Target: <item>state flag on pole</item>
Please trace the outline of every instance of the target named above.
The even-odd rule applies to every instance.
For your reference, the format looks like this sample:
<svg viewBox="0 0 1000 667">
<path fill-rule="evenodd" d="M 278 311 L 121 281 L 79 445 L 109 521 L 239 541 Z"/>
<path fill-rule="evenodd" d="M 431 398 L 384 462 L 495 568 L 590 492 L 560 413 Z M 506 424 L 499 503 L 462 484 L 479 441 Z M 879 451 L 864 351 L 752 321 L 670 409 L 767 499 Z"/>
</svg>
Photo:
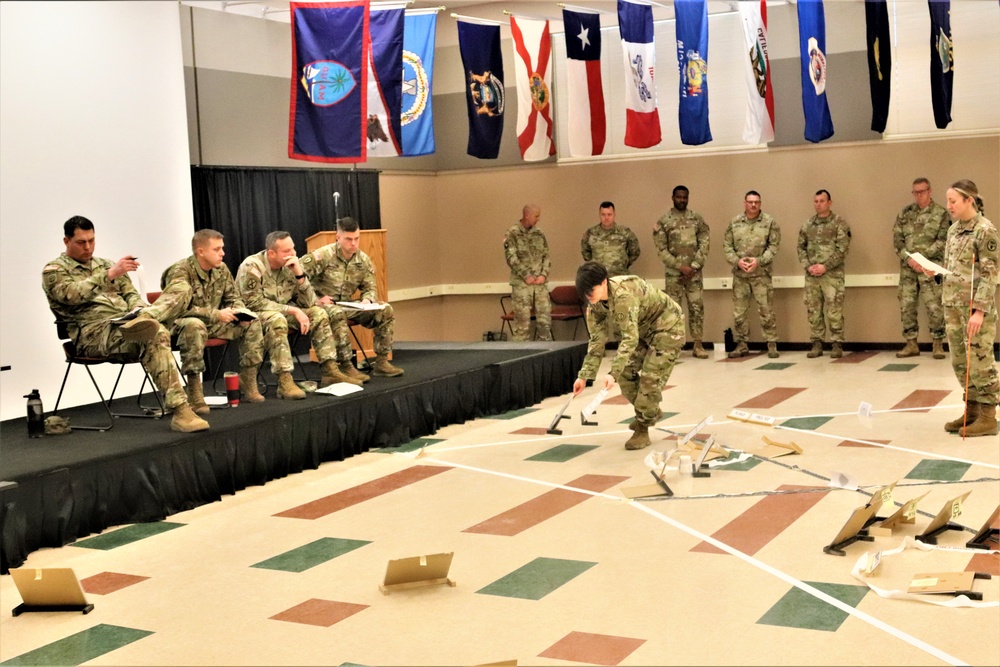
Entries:
<svg viewBox="0 0 1000 667">
<path fill-rule="evenodd" d="M 737 2 L 743 27 L 745 50 L 744 71 L 747 84 L 748 104 L 743 140 L 750 144 L 764 144 L 774 140 L 774 102 L 768 53 L 767 34 L 767 17 L 766 0 L 759 0 L 759 5 L 757 1 Z"/>
<path fill-rule="evenodd" d="M 500 29 L 498 25 L 484 25 L 457 21 L 460 51 L 466 78 L 466 92 L 469 129 L 468 154 L 481 159 L 494 159 L 498 156 L 502 137 L 504 119 L 505 91 L 503 81 L 503 65 L 500 44 Z"/>
<path fill-rule="evenodd" d="M 891 47 L 887 6 L 886 0 L 865 0 L 867 50 L 872 111 L 871 130 L 884 133 L 887 121 L 891 90 Z"/>
<path fill-rule="evenodd" d="M 932 102 L 936 128 L 945 129 L 952 119 L 951 113 L 954 71 L 954 57 L 950 21 L 950 0 L 929 0 L 928 4 L 931 18 L 931 45 L 930 69 Z"/>
<path fill-rule="evenodd" d="M 510 24 L 516 60 L 515 75 L 518 103 L 517 134 L 520 151 L 524 161 L 539 161 L 556 154 L 556 149 L 552 139 L 551 66 L 552 54 L 549 24 L 548 20 L 518 19 L 511 15 Z"/>
<path fill-rule="evenodd" d="M 293 159 L 322 162 L 357 162 L 366 160 L 367 91 L 370 44 L 368 24 L 369 18 L 369 0 L 354 0 L 327 4 L 291 2 L 290 7 L 292 42 L 292 66 L 290 100 L 288 154 Z"/>
<path fill-rule="evenodd" d="M 403 68 L 401 126 L 402 152 L 403 156 L 415 156 L 435 153 L 435 142 L 432 100 L 432 82 L 437 15 L 436 11 L 427 13 L 407 13 L 404 22 Z"/>
<path fill-rule="evenodd" d="M 654 79 L 655 63 L 654 30 L 651 6 L 633 3 L 626 0 L 618 0 L 618 11 L 620 35 L 622 40 L 625 82 L 626 124 L 625 145 L 638 148 L 649 148 L 661 142 L 661 130 L 656 101 L 656 92 Z"/>
<path fill-rule="evenodd" d="M 797 7 L 800 48 L 802 97 L 805 120 L 805 138 L 809 141 L 817 143 L 832 136 L 834 131 L 825 89 L 827 76 L 825 30 L 825 16 L 822 0 L 798 0 Z"/>
<path fill-rule="evenodd" d="M 679 73 L 679 123 L 681 140 L 684 145 L 699 145 L 713 141 L 709 123 L 708 80 L 708 23 L 707 4 L 705 0 L 674 0 L 676 23 L 676 38 Z"/>
<path fill-rule="evenodd" d="M 600 14 L 579 12 L 563 9 L 563 20 L 565 31 L 567 62 L 567 97 L 569 154 L 574 157 L 599 155 L 603 153 L 606 139 L 606 123 L 600 58 L 601 54 Z"/>
<path fill-rule="evenodd" d="M 404 8 L 374 9 L 370 10 L 369 29 L 371 39 L 370 64 L 368 83 L 368 106 L 366 126 L 367 152 L 369 157 L 393 157 L 401 154 L 401 125 L 404 19 Z"/>
</svg>

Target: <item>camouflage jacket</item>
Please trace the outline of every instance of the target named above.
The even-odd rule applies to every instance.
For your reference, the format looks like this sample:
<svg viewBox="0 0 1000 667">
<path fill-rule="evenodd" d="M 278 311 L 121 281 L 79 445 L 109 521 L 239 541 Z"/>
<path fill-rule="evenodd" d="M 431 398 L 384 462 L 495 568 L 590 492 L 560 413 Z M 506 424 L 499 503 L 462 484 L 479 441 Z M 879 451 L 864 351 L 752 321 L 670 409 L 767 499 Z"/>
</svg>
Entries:
<svg viewBox="0 0 1000 667">
<path fill-rule="evenodd" d="M 144 303 L 127 274 L 112 280 L 108 278 L 108 272 L 115 264 L 107 259 L 95 257 L 87 264 L 82 264 L 64 253 L 43 268 L 43 286 L 51 311 L 61 320 L 81 325 L 110 319 L 119 316 Z M 75 336 L 75 327 L 70 326 L 70 333 Z"/>
<path fill-rule="evenodd" d="M 725 232 L 724 249 L 726 259 L 732 266 L 733 274 L 742 277 L 770 276 L 773 260 L 779 249 L 781 232 L 773 217 L 768 214 L 761 212 L 756 219 L 748 219 L 745 213 L 737 216 L 730 222 Z M 751 272 L 745 272 L 737 266 L 738 261 L 745 257 L 756 258 L 757 267 Z"/>
<path fill-rule="evenodd" d="M 1000 282 L 1000 235 L 991 221 L 979 214 L 969 221 L 955 221 L 948 231 L 944 262 L 944 266 L 954 274 L 944 276 L 942 291 L 942 303 L 947 306 L 968 308 L 970 295 L 975 309 L 988 313 L 994 308 L 997 287 Z M 969 280 L 974 280 L 974 293 Z"/>
<path fill-rule="evenodd" d="M 670 330 L 679 324 L 683 326 L 683 313 L 678 305 L 663 292 L 638 276 L 628 275 L 608 278 L 608 300 L 592 304 L 588 308 L 587 315 L 590 337 L 586 358 L 578 375 L 581 379 L 591 380 L 595 378 L 604 353 L 609 320 L 613 329 L 612 333 L 620 337 L 619 347 L 609 373 L 617 381 L 635 350 L 640 340 L 649 340 L 657 333 Z"/>
<path fill-rule="evenodd" d="M 833 212 L 826 218 L 812 217 L 801 228 L 798 237 L 797 249 L 799 262 L 805 267 L 815 264 L 825 265 L 827 273 L 844 275 L 844 261 L 849 248 L 851 233 L 849 224 Z"/>
<path fill-rule="evenodd" d="M 710 243 L 710 232 L 701 215 L 689 209 L 683 212 L 672 209 L 659 219 L 654 229 L 653 236 L 658 252 L 659 257 L 663 264 L 667 275 L 681 275 L 680 267 L 688 265 L 699 271 L 706 264 Z"/>
<path fill-rule="evenodd" d="M 369 256 L 359 249 L 349 260 L 344 260 L 338 242 L 324 246 L 303 256 L 301 262 L 303 268 L 318 295 L 332 297 L 335 302 L 352 300 L 354 293 L 360 289 L 359 300 L 368 299 L 373 302 L 378 302 L 378 295 L 374 264 Z"/>
<path fill-rule="evenodd" d="M 920 210 L 915 203 L 905 207 L 897 217 L 892 230 L 895 251 L 900 260 L 901 267 L 907 267 L 908 253 L 919 252 L 925 257 L 937 263 L 943 261 L 946 239 L 951 222 L 947 211 L 932 200 L 928 207 Z"/>
<path fill-rule="evenodd" d="M 548 277 L 551 265 L 546 237 L 537 227 L 533 227 L 529 230 L 525 230 L 521 224 L 517 223 L 508 229 L 505 236 L 504 245 L 506 261 L 511 271 L 509 285 L 523 285 L 527 275 Z"/>
<path fill-rule="evenodd" d="M 301 308 L 307 308 L 315 305 L 316 295 L 307 276 L 300 284 L 295 278 L 292 271 L 285 266 L 275 270 L 271 270 L 264 250 L 248 257 L 242 262 L 237 272 L 236 281 L 247 308 L 257 313 L 265 311 L 277 311 L 288 315 L 290 305 L 295 305 Z"/>
<path fill-rule="evenodd" d="M 606 230 L 599 224 L 587 229 L 581 241 L 581 250 L 584 261 L 596 261 L 606 268 L 610 276 L 622 275 L 628 273 L 628 268 L 640 257 L 640 251 L 638 239 L 632 230 L 625 226 L 615 223 L 611 229 Z"/>
<path fill-rule="evenodd" d="M 246 308 L 237 288 L 235 281 L 228 267 L 223 263 L 217 268 L 207 272 L 202 268 L 194 256 L 190 256 L 168 267 L 161 276 L 160 286 L 164 291 L 173 286 L 182 285 L 190 290 L 188 303 L 182 307 L 180 317 L 194 317 L 209 323 L 219 321 L 219 310 L 226 308 Z"/>
</svg>

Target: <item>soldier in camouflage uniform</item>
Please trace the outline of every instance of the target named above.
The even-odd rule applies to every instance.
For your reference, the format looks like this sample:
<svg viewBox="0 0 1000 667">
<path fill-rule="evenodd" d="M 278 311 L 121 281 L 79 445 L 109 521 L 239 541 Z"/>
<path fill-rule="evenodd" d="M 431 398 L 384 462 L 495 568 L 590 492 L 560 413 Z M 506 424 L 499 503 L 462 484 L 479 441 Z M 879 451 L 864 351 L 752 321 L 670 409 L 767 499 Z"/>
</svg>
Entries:
<svg viewBox="0 0 1000 667">
<path fill-rule="evenodd" d="M 314 350 L 324 369 L 320 384 L 324 386 L 337 382 L 346 382 L 360 386 L 360 382 L 343 374 L 336 365 L 336 349 L 327 314 L 321 307 L 317 306 L 315 293 L 295 253 L 294 243 L 287 231 L 276 231 L 267 235 L 265 251 L 247 257 L 238 268 L 236 281 L 247 307 L 256 313 L 262 324 L 264 337 L 264 345 L 270 355 L 272 371 L 278 378 L 278 398 L 301 399 L 307 395 L 295 384 L 291 376 L 294 365 L 288 338 L 289 325 L 295 325 L 302 334 L 310 334 Z"/>
<path fill-rule="evenodd" d="M 247 310 L 230 271 L 223 261 L 225 255 L 223 235 L 215 230 L 205 229 L 197 231 L 192 240 L 193 255 L 170 266 L 161 277 L 161 299 L 171 299 L 178 292 L 184 296 L 179 306 L 181 312 L 171 327 L 181 354 L 182 370 L 187 379 L 187 392 L 191 406 L 198 414 L 208 414 L 209 408 L 205 401 L 202 384 L 202 374 L 205 370 L 204 352 L 206 341 L 211 338 L 239 341 L 240 382 L 244 400 L 253 403 L 265 401 L 257 386 L 257 376 L 263 353 L 263 334 L 259 320 L 239 321 L 236 310 Z"/>
<path fill-rule="evenodd" d="M 509 282 L 511 286 L 514 320 L 512 325 L 513 339 L 517 341 L 528 340 L 532 306 L 535 310 L 536 326 L 536 336 L 539 340 L 551 341 L 551 303 L 546 283 L 550 267 L 549 251 L 545 235 L 535 227 L 540 217 L 540 208 L 532 203 L 524 206 L 520 222 L 507 229 L 504 242 L 505 258 L 511 272 Z"/>
<path fill-rule="evenodd" d="M 808 359 L 822 356 L 825 333 L 828 324 L 832 343 L 831 358 L 837 359 L 843 356 L 844 328 L 845 258 L 849 248 L 851 231 L 847 222 L 830 210 L 832 198 L 827 190 L 819 190 L 814 196 L 814 207 L 817 213 L 803 225 L 798 236 L 797 250 L 799 262 L 805 267 L 805 304 L 811 331 L 812 348 L 807 354 Z"/>
<path fill-rule="evenodd" d="M 623 394 L 634 407 L 635 417 L 630 427 L 634 433 L 625 444 L 626 449 L 641 449 L 650 445 L 648 431 L 662 416 L 660 405 L 663 390 L 685 341 L 684 315 L 680 307 L 663 292 L 639 277 L 629 275 L 609 278 L 606 269 L 595 262 L 587 262 L 578 269 L 576 279 L 578 294 L 590 304 L 587 314 L 590 336 L 587 355 L 573 387 L 574 396 L 583 391 L 587 381 L 595 378 L 604 353 L 608 324 L 622 339 L 603 386 L 608 389 L 617 381 Z"/>
<path fill-rule="evenodd" d="M 93 222 L 81 216 L 75 216 L 64 223 L 65 252 L 43 268 L 43 287 L 53 314 L 61 321 L 65 322 L 78 354 L 128 362 L 139 361 L 165 397 L 164 405 L 172 411 L 171 429 L 183 432 L 190 432 L 208 429 L 210 424 L 192 411 L 182 386 L 171 351 L 169 332 L 160 322 L 172 319 L 177 313 L 175 303 L 168 300 L 149 307 L 144 303 L 127 274 L 140 266 L 134 256 L 127 256 L 114 263 L 105 259 L 94 257 L 95 235 Z"/>
<path fill-rule="evenodd" d="M 919 328 L 918 317 L 918 302 L 923 301 L 927 312 L 933 343 L 932 354 L 935 359 L 944 359 L 946 355 L 943 348 L 945 329 L 940 283 L 932 276 L 926 276 L 919 264 L 909 257 L 910 253 L 918 253 L 938 264 L 942 263 L 948 229 L 951 223 L 946 210 L 931 199 L 931 186 L 927 178 L 917 178 L 913 183 L 912 194 L 916 203 L 907 205 L 897 217 L 893 229 L 893 244 L 900 261 L 900 271 L 898 291 L 905 347 L 895 354 L 899 358 L 918 356 L 920 352 L 917 342 Z"/>
<path fill-rule="evenodd" d="M 653 236 L 659 256 L 665 267 L 665 290 L 676 303 L 681 304 L 683 296 L 687 298 L 689 325 L 693 343 L 693 356 L 702 359 L 709 357 L 702 344 L 704 314 L 702 269 L 707 260 L 710 242 L 710 232 L 701 215 L 688 209 L 689 191 L 684 185 L 675 186 L 672 194 L 673 208 L 658 220 L 654 227 Z"/>
<path fill-rule="evenodd" d="M 587 229 L 581 241 L 581 252 L 585 261 L 595 261 L 606 267 L 610 277 L 628 274 L 629 268 L 640 256 L 639 242 L 633 231 L 625 226 L 615 222 L 616 213 L 614 204 L 608 200 L 599 204 L 600 223 Z"/>
<path fill-rule="evenodd" d="M 942 289 L 947 334 L 953 367 L 960 385 L 967 390 L 965 414 L 945 425 L 945 430 L 965 436 L 998 435 L 996 409 L 1000 396 L 1000 380 L 993 356 L 993 350 L 997 327 L 996 291 L 1000 280 L 1000 235 L 993 223 L 982 215 L 983 203 L 973 182 L 962 180 L 953 184 L 946 194 L 948 210 L 954 221 L 947 234 L 944 267 L 953 273 L 944 277 Z"/>
<path fill-rule="evenodd" d="M 394 310 L 387 302 L 381 310 L 350 310 L 348 314 L 336 302 L 354 300 L 354 295 L 359 289 L 361 303 L 378 304 L 378 296 L 374 265 L 370 257 L 359 249 L 360 233 L 357 222 L 349 217 L 339 219 L 337 226 L 337 241 L 306 254 L 302 259 L 302 266 L 320 298 L 317 303 L 326 310 L 337 339 L 337 352 L 341 371 L 361 382 L 369 381 L 368 376 L 356 370 L 351 361 L 353 354 L 348 338 L 347 319 L 353 319 L 357 324 L 373 330 L 376 358 L 371 369 L 373 375 L 385 377 L 403 376 L 404 371 L 389 362 L 394 338 Z"/>
<path fill-rule="evenodd" d="M 780 229 L 771 215 L 761 212 L 761 195 L 752 189 L 744 197 L 745 212 L 730 221 L 725 233 L 724 246 L 726 260 L 732 265 L 733 276 L 734 330 L 735 349 L 728 354 L 731 359 L 749 355 L 747 343 L 749 332 L 747 317 L 751 298 L 756 302 L 763 334 L 767 344 L 769 358 L 777 358 L 777 330 L 773 304 L 772 262 L 779 249 L 781 237 Z"/>
</svg>

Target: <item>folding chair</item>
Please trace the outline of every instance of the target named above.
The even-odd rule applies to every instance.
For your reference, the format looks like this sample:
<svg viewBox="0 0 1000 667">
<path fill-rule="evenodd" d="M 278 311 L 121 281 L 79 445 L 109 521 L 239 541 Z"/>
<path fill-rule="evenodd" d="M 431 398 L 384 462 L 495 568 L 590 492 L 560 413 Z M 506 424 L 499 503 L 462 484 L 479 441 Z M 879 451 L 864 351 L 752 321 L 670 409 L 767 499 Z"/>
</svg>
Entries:
<svg viewBox="0 0 1000 667">
<path fill-rule="evenodd" d="M 348 318 L 347 325 L 354 341 L 364 360 L 364 364 L 368 365 L 370 361 L 368 356 L 354 329 L 355 326 L 359 326 L 359 323 L 352 319 Z"/>
<path fill-rule="evenodd" d="M 500 302 L 503 313 L 501 317 L 502 322 L 501 327 L 501 334 L 505 325 L 510 332 L 510 338 L 513 339 L 512 323 L 514 319 L 514 315 L 511 303 L 512 299 L 511 295 L 504 295 L 500 297 Z M 530 320 L 533 321 L 536 319 L 535 314 L 535 309 L 532 307 L 530 314 Z M 533 334 L 533 339 L 537 337 L 537 330 Z"/>
<path fill-rule="evenodd" d="M 225 394 L 225 388 L 220 392 L 217 386 L 228 349 L 230 341 L 225 339 L 215 338 L 209 337 L 205 344 L 205 349 L 221 347 L 223 348 L 213 372 L 209 364 L 207 369 L 212 378 L 211 384 L 213 391 L 217 394 Z M 147 299 L 148 303 L 153 304 L 159 297 L 163 293 L 160 291 L 147 292 Z M 171 347 L 172 351 L 179 351 L 177 344 L 177 337 L 171 334 Z M 186 383 L 186 379 L 178 363 L 178 371 L 182 381 Z"/>
<path fill-rule="evenodd" d="M 586 321 L 584 305 L 579 296 L 575 286 L 557 286 L 550 291 L 550 298 L 552 305 L 551 314 L 552 320 L 569 321 L 574 321 L 573 339 L 575 340 L 579 323 L 582 319 L 589 338 L 589 328 Z"/>
</svg>

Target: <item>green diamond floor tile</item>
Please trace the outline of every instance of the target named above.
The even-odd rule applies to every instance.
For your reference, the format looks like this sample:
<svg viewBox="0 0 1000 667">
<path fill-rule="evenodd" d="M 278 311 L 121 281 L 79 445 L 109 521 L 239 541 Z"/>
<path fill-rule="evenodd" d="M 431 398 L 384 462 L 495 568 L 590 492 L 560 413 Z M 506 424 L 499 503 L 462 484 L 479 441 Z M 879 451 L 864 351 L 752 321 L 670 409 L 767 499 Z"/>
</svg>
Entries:
<svg viewBox="0 0 1000 667">
<path fill-rule="evenodd" d="M 538 408 L 521 408 L 523 409 L 514 410 L 498 415 L 493 415 L 486 418 L 490 419 L 509 420 L 525 415 L 538 411 Z"/>
<path fill-rule="evenodd" d="M 719 468 L 719 470 L 730 471 L 748 471 L 754 468 L 764 462 L 760 459 L 752 456 L 742 461 L 731 463 L 727 463 Z M 740 456 L 740 452 L 730 452 L 726 460 L 727 461 L 732 461 Z"/>
<path fill-rule="evenodd" d="M 72 543 L 72 546 L 101 550 L 109 550 L 119 547 L 184 526 L 183 523 L 161 521 L 155 522 L 129 525 L 107 533 Z"/>
<path fill-rule="evenodd" d="M 955 481 L 960 480 L 972 464 L 951 460 L 923 459 L 904 478 L 909 479 L 948 481 Z"/>
<path fill-rule="evenodd" d="M 816 416 L 814 417 L 806 417 L 794 418 L 784 421 L 780 425 L 785 427 L 806 430 L 814 430 L 822 426 L 832 419 L 832 416 Z"/>
<path fill-rule="evenodd" d="M 443 439 L 425 438 L 418 438 L 410 442 L 401 445 L 397 447 L 389 447 L 373 449 L 372 451 L 378 453 L 402 453 L 415 451 L 431 445 L 445 441 Z"/>
<path fill-rule="evenodd" d="M 758 620 L 759 624 L 833 632 L 837 630 L 848 616 L 847 612 L 841 610 L 797 588 L 792 588 Z M 869 587 L 819 582 L 805 582 L 810 585 L 852 607 L 856 607 L 868 591 Z"/>
<path fill-rule="evenodd" d="M 299 573 L 369 544 L 370 541 L 335 538 L 323 538 L 252 565 L 255 568 L 275 570 Z"/>
<path fill-rule="evenodd" d="M 663 412 L 663 415 L 657 423 L 661 423 L 666 420 L 671 418 L 680 413 L 676 412 Z M 618 422 L 621 424 L 631 424 L 635 417 L 630 417 Z"/>
<path fill-rule="evenodd" d="M 0 664 L 5 665 L 77 665 L 97 658 L 117 649 L 139 640 L 154 633 L 149 631 L 105 624 L 95 626 L 7 660 Z"/>
<path fill-rule="evenodd" d="M 560 463 L 565 462 L 598 448 L 598 445 L 561 444 L 555 447 L 545 450 L 524 460 L 533 461 L 553 462 Z"/>
<path fill-rule="evenodd" d="M 597 564 L 590 562 L 540 557 L 477 591 L 476 593 L 532 600 L 539 600 Z"/>
<path fill-rule="evenodd" d="M 765 364 L 754 369 L 755 370 L 783 370 L 796 364 L 789 362 L 770 362 Z"/>
<path fill-rule="evenodd" d="M 906 372 L 916 368 L 916 364 L 903 364 L 891 363 L 893 364 L 888 364 L 879 369 L 879 371 L 892 372 Z"/>
</svg>

